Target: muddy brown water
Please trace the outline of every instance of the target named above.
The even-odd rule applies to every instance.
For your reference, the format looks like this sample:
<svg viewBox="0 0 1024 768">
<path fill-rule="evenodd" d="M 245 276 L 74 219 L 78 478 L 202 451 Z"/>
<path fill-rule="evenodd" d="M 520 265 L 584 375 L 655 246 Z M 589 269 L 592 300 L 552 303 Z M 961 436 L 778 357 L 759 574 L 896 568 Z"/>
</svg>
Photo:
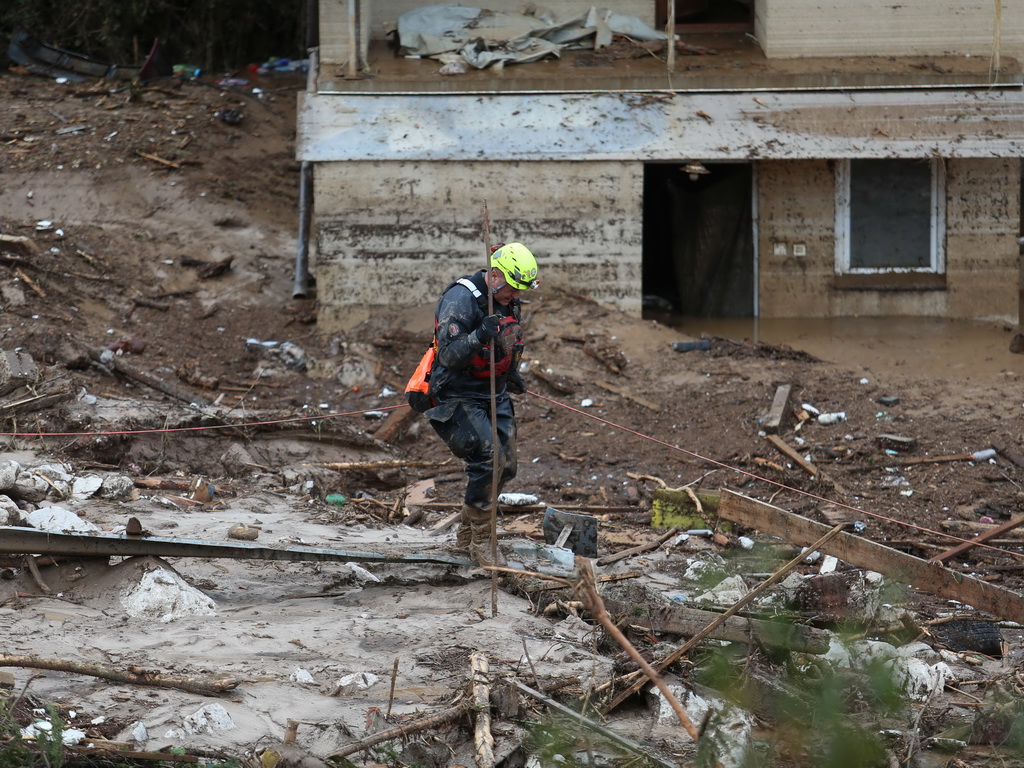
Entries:
<svg viewBox="0 0 1024 768">
<path fill-rule="evenodd" d="M 703 335 L 789 346 L 841 366 L 878 375 L 894 374 L 951 381 L 979 381 L 1024 375 L 1024 355 L 1011 353 L 1008 346 L 1018 328 L 1010 323 L 904 317 L 877 318 L 702 319 L 698 318 L 680 318 L 667 323 L 689 336 L 698 337 Z"/>
</svg>

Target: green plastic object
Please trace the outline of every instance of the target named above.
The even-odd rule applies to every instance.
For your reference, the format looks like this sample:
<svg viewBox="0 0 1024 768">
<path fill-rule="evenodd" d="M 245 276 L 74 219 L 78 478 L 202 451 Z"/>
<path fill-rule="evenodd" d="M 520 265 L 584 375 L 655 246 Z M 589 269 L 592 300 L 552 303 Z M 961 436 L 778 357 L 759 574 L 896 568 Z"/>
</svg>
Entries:
<svg viewBox="0 0 1024 768">
<path fill-rule="evenodd" d="M 330 494 L 325 497 L 325 502 L 339 506 L 344 505 L 347 499 L 344 495 L 340 494 Z"/>
</svg>

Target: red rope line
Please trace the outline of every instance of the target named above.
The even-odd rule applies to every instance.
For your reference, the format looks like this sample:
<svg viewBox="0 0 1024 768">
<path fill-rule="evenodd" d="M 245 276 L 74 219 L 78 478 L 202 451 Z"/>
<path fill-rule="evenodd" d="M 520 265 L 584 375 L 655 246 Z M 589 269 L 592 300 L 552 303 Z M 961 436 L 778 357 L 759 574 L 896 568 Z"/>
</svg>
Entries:
<svg viewBox="0 0 1024 768">
<path fill-rule="evenodd" d="M 959 543 L 971 543 L 975 546 L 1018 558 L 1024 558 L 1024 554 L 961 538 L 948 533 L 905 522 L 802 490 L 733 466 L 642 433 L 532 391 L 527 390 L 527 394 L 642 439 L 649 440 L 672 450 L 716 466 L 809 498 L 827 503 L 870 517 L 917 531 L 949 539 Z M 407 403 L 393 406 L 308 416 L 230 424 L 152 429 L 87 432 L 0 432 L 0 437 L 22 438 L 63 437 L 87 437 L 195 432 L 265 426 L 279 424 L 317 421 L 372 412 L 389 411 L 409 407 Z"/>
<path fill-rule="evenodd" d="M 975 547 L 983 548 L 1018 558 L 1024 558 L 1024 554 L 1007 550 L 980 542 L 963 539 L 948 533 L 905 522 L 831 499 L 769 479 L 743 469 L 731 466 L 722 462 L 682 448 L 654 437 L 639 432 L 531 391 L 527 391 L 528 394 L 619 430 L 656 443 L 677 452 L 682 453 L 722 468 L 806 497 L 831 504 L 851 511 L 918 531 L 950 539 L 959 543 L 973 543 Z"/>
</svg>

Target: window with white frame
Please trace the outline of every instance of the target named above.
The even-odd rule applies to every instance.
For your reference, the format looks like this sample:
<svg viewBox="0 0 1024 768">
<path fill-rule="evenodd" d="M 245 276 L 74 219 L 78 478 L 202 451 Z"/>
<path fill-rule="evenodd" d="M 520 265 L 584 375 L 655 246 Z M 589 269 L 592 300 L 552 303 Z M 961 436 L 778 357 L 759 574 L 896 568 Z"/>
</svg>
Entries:
<svg viewBox="0 0 1024 768">
<path fill-rule="evenodd" d="M 944 163 L 939 159 L 854 159 L 839 161 L 836 200 L 836 272 L 867 274 L 899 272 L 944 273 L 945 199 Z"/>
</svg>

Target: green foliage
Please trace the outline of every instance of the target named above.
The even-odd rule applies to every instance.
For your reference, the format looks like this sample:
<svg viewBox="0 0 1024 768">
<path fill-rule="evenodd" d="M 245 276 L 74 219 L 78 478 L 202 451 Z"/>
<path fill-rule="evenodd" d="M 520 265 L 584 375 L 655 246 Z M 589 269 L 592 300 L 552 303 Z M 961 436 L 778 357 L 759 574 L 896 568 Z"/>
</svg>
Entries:
<svg viewBox="0 0 1024 768">
<path fill-rule="evenodd" d="M 63 742 L 64 724 L 55 707 L 46 705 L 47 718 L 51 725 L 51 731 L 39 730 L 36 735 L 34 741 L 28 741 L 21 736 L 21 728 L 15 718 L 15 704 L 7 693 L 0 695 L 0 766 L 7 768 L 34 768 L 39 765 L 48 768 L 62 768 L 65 764 L 65 748 Z"/>
<path fill-rule="evenodd" d="M 92 0 L 70 4 L 59 0 L 5 0 L 0 5 L 0 32 L 5 50 L 7 39 L 16 24 L 22 24 L 43 41 L 107 62 L 125 65 L 142 63 L 154 39 L 160 39 L 172 63 L 190 64 L 215 73 L 241 68 L 250 62 L 261 63 L 273 56 L 304 59 L 306 50 L 305 27 L 306 1 L 278 2 L 259 0 Z"/>
<path fill-rule="evenodd" d="M 20 728 L 14 718 L 13 703 L 8 693 L 0 693 L 0 765 L 15 768 L 19 766 L 32 766 L 35 761 L 33 753 L 29 750 L 20 734 Z"/>
</svg>

